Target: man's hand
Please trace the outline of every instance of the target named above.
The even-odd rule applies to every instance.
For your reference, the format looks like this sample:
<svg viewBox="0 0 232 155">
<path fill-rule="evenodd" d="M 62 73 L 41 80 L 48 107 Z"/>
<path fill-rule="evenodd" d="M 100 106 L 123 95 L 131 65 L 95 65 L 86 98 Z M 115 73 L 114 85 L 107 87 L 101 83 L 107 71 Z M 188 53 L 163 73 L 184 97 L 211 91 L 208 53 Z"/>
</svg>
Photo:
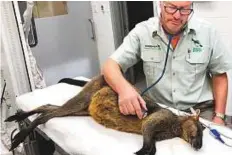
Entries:
<svg viewBox="0 0 232 155">
<path fill-rule="evenodd" d="M 213 119 L 213 122 L 217 124 L 224 125 L 225 125 L 225 124 L 224 120 L 220 118 L 215 116 Z"/>
<path fill-rule="evenodd" d="M 146 104 L 142 97 L 139 94 L 132 86 L 126 86 L 124 90 L 122 90 L 119 94 L 119 108 L 121 113 L 125 115 L 137 115 L 139 119 L 142 119 L 143 117 L 143 112 L 144 110 L 147 111 Z"/>
</svg>

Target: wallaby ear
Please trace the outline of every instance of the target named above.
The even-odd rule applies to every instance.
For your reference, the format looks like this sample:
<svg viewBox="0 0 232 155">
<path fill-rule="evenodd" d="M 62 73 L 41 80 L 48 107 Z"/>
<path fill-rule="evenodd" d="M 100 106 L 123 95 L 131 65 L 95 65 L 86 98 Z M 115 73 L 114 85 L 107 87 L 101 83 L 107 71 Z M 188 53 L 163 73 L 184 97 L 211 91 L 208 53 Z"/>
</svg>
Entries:
<svg viewBox="0 0 232 155">
<path fill-rule="evenodd" d="M 200 113 L 200 109 L 196 109 L 196 115 L 198 115 L 199 117 Z"/>
<path fill-rule="evenodd" d="M 195 112 L 196 112 L 194 117 L 196 121 L 197 120 L 198 122 L 200 115 L 200 109 L 196 109 Z"/>
<path fill-rule="evenodd" d="M 200 109 L 196 109 L 195 111 L 192 107 L 190 109 L 192 113 L 192 117 L 197 121 L 199 120 L 200 113 Z"/>
</svg>

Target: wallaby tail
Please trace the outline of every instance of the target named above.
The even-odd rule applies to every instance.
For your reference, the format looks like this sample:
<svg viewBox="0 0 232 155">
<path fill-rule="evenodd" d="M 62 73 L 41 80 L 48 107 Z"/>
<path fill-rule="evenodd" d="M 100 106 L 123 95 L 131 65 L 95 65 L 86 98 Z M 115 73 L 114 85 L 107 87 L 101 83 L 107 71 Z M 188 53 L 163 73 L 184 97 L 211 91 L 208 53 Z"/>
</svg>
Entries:
<svg viewBox="0 0 232 155">
<path fill-rule="evenodd" d="M 43 113 L 34 120 L 28 127 L 23 129 L 18 133 L 15 135 L 12 141 L 12 145 L 10 149 L 10 151 L 16 148 L 20 143 L 24 141 L 24 140 L 38 125 L 46 123 L 49 120 L 55 117 L 73 116 L 89 116 L 89 115 L 88 111 L 81 111 L 77 112 L 76 109 L 66 110 L 64 110 L 60 108 L 61 109 L 59 109 L 52 111 L 48 111 L 44 113 Z"/>
</svg>

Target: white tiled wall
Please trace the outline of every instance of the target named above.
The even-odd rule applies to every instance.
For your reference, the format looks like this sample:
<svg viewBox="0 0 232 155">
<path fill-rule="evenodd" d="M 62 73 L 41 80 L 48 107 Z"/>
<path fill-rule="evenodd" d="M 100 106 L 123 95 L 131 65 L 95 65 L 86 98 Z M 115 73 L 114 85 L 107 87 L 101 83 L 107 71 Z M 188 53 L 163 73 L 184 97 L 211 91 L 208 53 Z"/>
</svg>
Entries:
<svg viewBox="0 0 232 155">
<path fill-rule="evenodd" d="M 228 46 L 228 48 L 232 49 L 232 38 L 231 40 L 232 34 L 232 1 L 210 1 L 206 2 L 195 2 L 194 6 L 195 12 L 196 15 L 206 19 L 207 20 L 215 25 L 215 26 L 221 34 L 222 38 L 224 41 L 226 46 Z M 229 115 L 232 115 L 232 71 L 231 71 L 228 73 L 229 77 L 229 86 L 228 97 L 226 113 Z"/>
<path fill-rule="evenodd" d="M 230 38 L 232 35 L 232 1 L 209 1 L 207 2 L 195 2 L 194 5 L 195 13 L 196 15 L 206 19 L 207 20 L 215 25 L 215 26 L 219 31 L 221 33 L 222 37 L 226 43 L 231 49 L 232 47 L 232 41 Z"/>
</svg>

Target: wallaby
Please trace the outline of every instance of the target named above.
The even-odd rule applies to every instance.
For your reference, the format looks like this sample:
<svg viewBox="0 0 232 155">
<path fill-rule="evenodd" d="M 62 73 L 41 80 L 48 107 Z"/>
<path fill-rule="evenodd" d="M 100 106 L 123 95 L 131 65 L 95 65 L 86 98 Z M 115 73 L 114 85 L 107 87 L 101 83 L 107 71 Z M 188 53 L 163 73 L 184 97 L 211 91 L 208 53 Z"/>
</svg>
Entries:
<svg viewBox="0 0 232 155">
<path fill-rule="evenodd" d="M 199 150 L 202 146 L 202 127 L 198 119 L 198 116 L 178 116 L 169 110 L 161 107 L 156 103 L 147 95 L 142 96 L 146 103 L 147 109 L 147 117 L 138 120 L 137 116 L 126 116 L 120 113 L 118 105 L 118 94 L 107 84 L 102 75 L 99 75 L 86 84 L 84 86 L 81 92 L 66 102 L 63 106 L 45 105 L 28 112 L 19 112 L 4 121 L 21 121 L 31 115 L 38 113 L 40 114 L 28 127 L 21 130 L 18 134 L 14 136 L 10 150 L 16 148 L 28 136 L 31 131 L 39 125 L 45 123 L 52 118 L 56 117 L 73 116 L 90 116 L 99 123 L 106 127 L 125 132 L 134 133 L 143 135 L 143 145 L 141 149 L 134 154 L 140 155 L 154 155 L 156 152 L 156 142 L 159 141 L 176 137 L 180 137 L 191 145 L 194 149 Z"/>
</svg>

